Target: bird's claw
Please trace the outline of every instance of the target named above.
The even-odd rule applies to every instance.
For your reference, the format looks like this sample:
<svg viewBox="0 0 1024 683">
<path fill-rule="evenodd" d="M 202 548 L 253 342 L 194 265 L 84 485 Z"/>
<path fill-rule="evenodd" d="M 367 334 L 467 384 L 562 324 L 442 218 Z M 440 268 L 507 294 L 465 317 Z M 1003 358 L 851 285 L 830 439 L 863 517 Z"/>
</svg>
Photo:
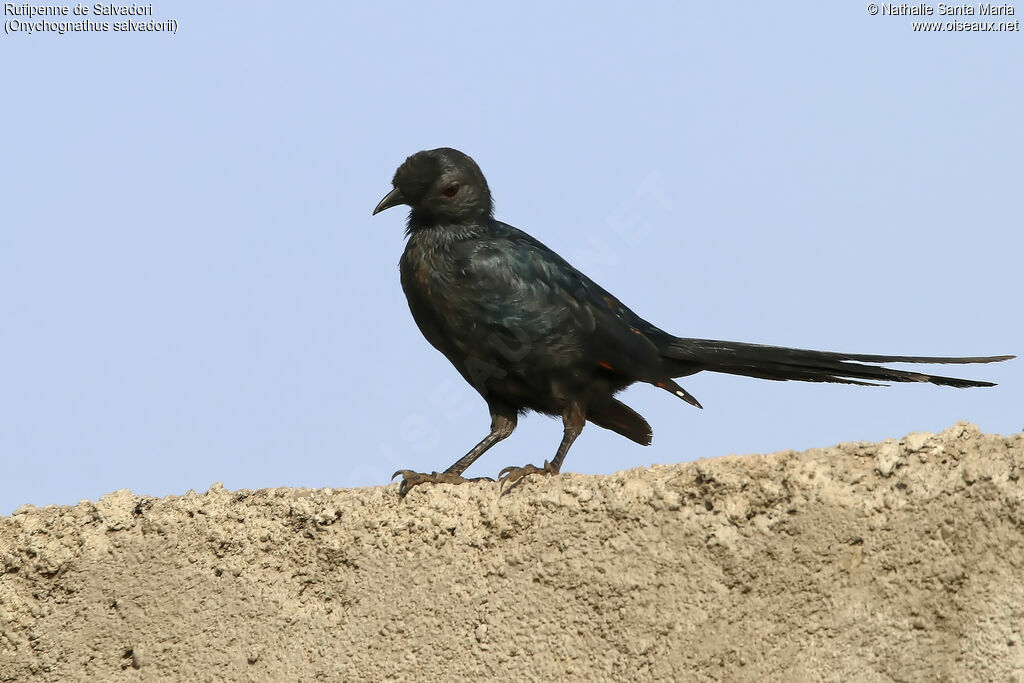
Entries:
<svg viewBox="0 0 1024 683">
<path fill-rule="evenodd" d="M 435 471 L 429 474 L 417 472 L 413 470 L 398 470 L 391 476 L 393 481 L 399 474 L 403 477 L 399 487 L 399 498 L 404 498 L 413 487 L 425 483 L 438 484 L 443 483 L 456 485 L 468 482 L 481 481 L 495 481 L 487 477 L 467 479 L 458 474 L 446 472 L 439 473 Z"/>
<path fill-rule="evenodd" d="M 545 460 L 543 467 L 539 467 L 529 464 L 522 466 L 509 466 L 502 469 L 498 475 L 498 481 L 500 482 L 499 491 L 501 491 L 507 486 L 511 487 L 516 482 L 531 474 L 543 474 L 547 475 L 558 474 L 554 467 L 552 467 L 549 461 Z"/>
</svg>

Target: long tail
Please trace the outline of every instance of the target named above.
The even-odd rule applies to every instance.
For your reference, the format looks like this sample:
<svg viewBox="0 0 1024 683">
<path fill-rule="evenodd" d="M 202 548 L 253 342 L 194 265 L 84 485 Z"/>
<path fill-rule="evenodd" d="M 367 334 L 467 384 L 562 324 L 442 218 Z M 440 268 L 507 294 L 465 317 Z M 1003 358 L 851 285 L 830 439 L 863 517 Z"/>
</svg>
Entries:
<svg viewBox="0 0 1024 683">
<path fill-rule="evenodd" d="M 704 339 L 674 338 L 661 350 L 662 356 L 679 362 L 679 376 L 689 375 L 703 370 L 780 381 L 792 380 L 810 382 L 825 382 L 864 385 L 882 385 L 886 382 L 923 382 L 960 388 L 995 386 L 992 382 L 955 378 L 884 367 L 869 363 L 908 363 L 953 364 L 989 363 L 1013 359 L 1013 355 L 978 357 L 951 357 L 897 356 L 839 353 Z"/>
</svg>

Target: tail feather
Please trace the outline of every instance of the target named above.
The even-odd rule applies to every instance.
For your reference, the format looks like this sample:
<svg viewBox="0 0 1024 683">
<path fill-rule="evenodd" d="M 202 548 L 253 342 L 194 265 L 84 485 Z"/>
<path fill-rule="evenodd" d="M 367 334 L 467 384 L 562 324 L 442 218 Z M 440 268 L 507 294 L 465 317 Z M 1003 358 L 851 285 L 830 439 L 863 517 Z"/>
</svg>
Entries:
<svg viewBox="0 0 1024 683">
<path fill-rule="evenodd" d="M 657 382 L 655 385 L 673 394 L 688 403 L 698 408 L 703 409 L 703 407 L 696 398 L 672 379 L 664 379 Z"/>
<path fill-rule="evenodd" d="M 643 417 L 628 406 L 613 398 L 600 404 L 587 407 L 587 419 L 597 425 L 620 434 L 642 445 L 650 445 L 652 438 L 652 431 L 650 426 Z"/>
<path fill-rule="evenodd" d="M 970 357 L 893 356 L 869 354 L 850 354 L 714 340 L 674 338 L 662 350 L 663 356 L 681 363 L 679 376 L 703 370 L 780 381 L 826 382 L 875 386 L 890 382 L 928 382 L 934 384 L 961 388 L 995 386 L 992 382 L 956 378 L 864 364 L 869 363 L 905 363 L 960 364 L 999 362 L 1015 358 L 1011 355 Z"/>
</svg>

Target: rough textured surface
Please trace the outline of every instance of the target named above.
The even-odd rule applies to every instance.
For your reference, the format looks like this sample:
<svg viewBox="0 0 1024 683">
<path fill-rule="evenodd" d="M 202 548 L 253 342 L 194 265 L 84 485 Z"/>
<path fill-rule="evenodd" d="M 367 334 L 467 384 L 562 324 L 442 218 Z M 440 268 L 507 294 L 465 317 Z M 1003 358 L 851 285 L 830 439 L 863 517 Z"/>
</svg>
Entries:
<svg viewBox="0 0 1024 683">
<path fill-rule="evenodd" d="M 603 476 L 568 475 L 527 481 L 499 499 L 495 484 L 419 487 L 399 504 L 395 486 L 355 490 L 211 491 L 157 500 L 121 491 L 72 507 L 22 508 L 0 524 L 0 681 L 284 681 L 508 677 L 516 679 L 1024 681 L 1024 435 L 990 436 L 963 422 L 938 435 L 916 434 L 878 444 L 854 443 L 797 453 L 722 458 Z"/>
</svg>

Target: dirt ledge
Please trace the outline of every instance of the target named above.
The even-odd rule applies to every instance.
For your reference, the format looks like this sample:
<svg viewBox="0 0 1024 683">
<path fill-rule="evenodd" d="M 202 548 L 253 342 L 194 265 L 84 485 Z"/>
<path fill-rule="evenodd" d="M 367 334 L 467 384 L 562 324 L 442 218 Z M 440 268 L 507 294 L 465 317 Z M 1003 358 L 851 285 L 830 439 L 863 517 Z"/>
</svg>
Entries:
<svg viewBox="0 0 1024 683">
<path fill-rule="evenodd" d="M 71 507 L 21 508 L 0 523 L 0 681 L 276 681 L 506 678 L 511 679 L 1024 681 L 1024 433 L 1000 438 L 961 422 L 940 434 L 769 455 L 735 456 L 600 476 L 569 475 L 527 482 L 499 500 L 495 484 L 420 487 L 399 505 L 395 486 L 360 489 L 226 491 L 218 484 L 205 493 L 154 499 L 120 491 Z"/>
</svg>

